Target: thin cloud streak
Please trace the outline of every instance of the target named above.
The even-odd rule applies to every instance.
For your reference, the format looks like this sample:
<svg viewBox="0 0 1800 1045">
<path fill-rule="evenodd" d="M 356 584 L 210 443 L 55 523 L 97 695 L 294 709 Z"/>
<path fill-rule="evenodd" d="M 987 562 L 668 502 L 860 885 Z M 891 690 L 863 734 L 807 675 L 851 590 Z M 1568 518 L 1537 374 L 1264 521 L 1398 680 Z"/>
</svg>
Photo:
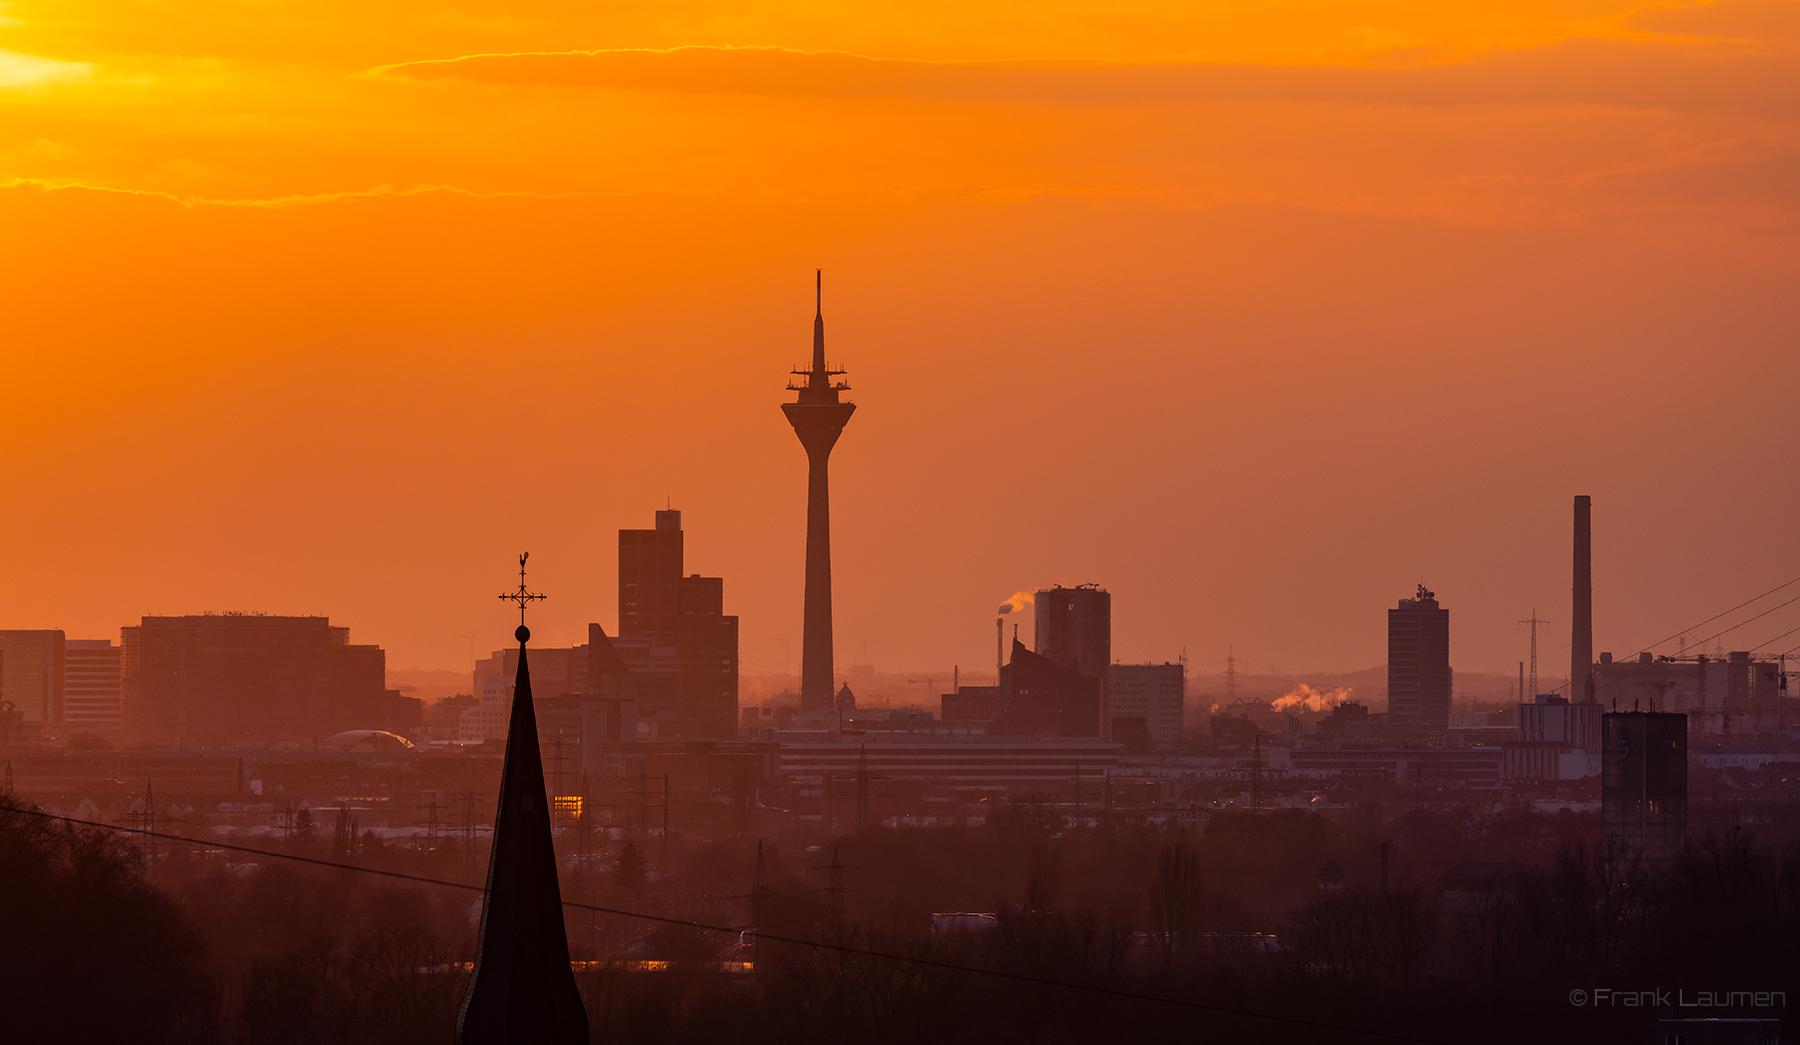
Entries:
<svg viewBox="0 0 1800 1045">
<path fill-rule="evenodd" d="M 794 50 L 776 47 L 635 49 L 473 55 L 376 67 L 361 75 L 415 79 L 457 79 L 493 85 L 830 98 L 884 97 L 1092 104 L 1130 104 L 1216 100 L 1331 101 L 1433 108 L 1549 104 L 1583 104 L 1656 109 L 1737 109 L 1784 115 L 1800 112 L 1800 58 L 1670 43 L 1579 40 L 1549 46 L 1480 56 L 1469 61 L 1399 68 L 1166 61 L 947 61 L 875 58 L 844 52 Z"/>
<path fill-rule="evenodd" d="M 0 50 L 0 91 L 14 92 L 35 91 L 56 85 L 78 83 L 92 79 L 92 65 L 84 62 L 68 62 L 6 50 Z"/>
</svg>

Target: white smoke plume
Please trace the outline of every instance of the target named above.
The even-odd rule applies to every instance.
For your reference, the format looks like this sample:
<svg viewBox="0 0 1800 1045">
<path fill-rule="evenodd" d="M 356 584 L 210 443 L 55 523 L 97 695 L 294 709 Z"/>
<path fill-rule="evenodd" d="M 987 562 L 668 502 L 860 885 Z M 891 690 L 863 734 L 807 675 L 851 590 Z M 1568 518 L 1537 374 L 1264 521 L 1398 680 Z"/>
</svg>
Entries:
<svg viewBox="0 0 1800 1045">
<path fill-rule="evenodd" d="M 1015 612 L 1021 612 L 1027 607 L 1034 604 L 1034 595 L 1028 591 L 1018 591 L 1005 602 L 1000 605 L 997 612 L 1000 616 Z"/>
<path fill-rule="evenodd" d="M 1352 691 L 1352 687 L 1339 687 L 1327 690 L 1316 690 L 1305 684 L 1300 684 L 1296 689 L 1274 700 L 1270 706 L 1276 711 L 1284 711 L 1294 708 L 1299 708 L 1316 712 L 1326 712 L 1348 698 Z"/>
</svg>

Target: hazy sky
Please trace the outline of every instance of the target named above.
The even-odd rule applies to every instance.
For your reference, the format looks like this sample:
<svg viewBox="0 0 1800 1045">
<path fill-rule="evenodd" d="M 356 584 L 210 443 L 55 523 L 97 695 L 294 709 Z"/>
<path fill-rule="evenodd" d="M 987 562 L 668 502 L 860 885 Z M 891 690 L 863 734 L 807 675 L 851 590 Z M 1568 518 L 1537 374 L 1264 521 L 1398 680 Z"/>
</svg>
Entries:
<svg viewBox="0 0 1800 1045">
<path fill-rule="evenodd" d="M 884 668 L 992 667 L 993 607 L 1018 588 L 1097 581 L 1115 593 L 1115 654 L 1220 670 L 1228 643 L 1253 665 L 1337 670 L 1385 659 L 1385 610 L 1423 578 L 1450 609 L 1458 670 L 1513 671 L 1532 609 L 1549 620 L 1544 675 L 1567 673 L 1570 496 L 1595 497 L 1597 648 L 1627 653 L 1798 574 L 1795 400 L 1800 292 L 1800 3 L 1423 2 L 758 4 L 18 0 L 0 7 L 0 450 L 0 624 L 109 637 L 142 614 L 234 610 L 327 614 L 403 666 L 456 668 L 507 640 L 515 554 L 531 550 L 540 641 L 575 642 L 589 619 L 614 626 L 615 529 L 648 525 L 665 498 L 686 513 L 690 571 L 723 576 L 749 674 L 799 667 L 805 458 L 779 410 L 787 369 L 809 352 L 813 268 L 823 266 L 829 356 L 847 367 L 858 409 L 833 459 L 838 658 Z M 1732 633 L 1739 649 L 1800 624 L 1800 604 Z"/>
</svg>

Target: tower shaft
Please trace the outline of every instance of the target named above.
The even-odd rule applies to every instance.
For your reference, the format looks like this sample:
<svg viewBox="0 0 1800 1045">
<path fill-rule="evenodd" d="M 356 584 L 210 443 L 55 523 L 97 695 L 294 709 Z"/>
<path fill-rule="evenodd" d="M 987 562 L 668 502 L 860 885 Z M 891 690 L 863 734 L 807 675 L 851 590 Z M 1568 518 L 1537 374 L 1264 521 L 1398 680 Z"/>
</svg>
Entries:
<svg viewBox="0 0 1800 1045">
<path fill-rule="evenodd" d="M 824 332 L 821 307 L 815 317 L 811 367 L 793 372 L 805 381 L 792 383 L 789 389 L 798 393 L 796 402 L 782 404 L 783 410 L 807 453 L 809 462 L 801 698 L 801 715 L 830 713 L 834 708 L 834 681 L 829 489 L 829 455 L 856 406 L 841 401 L 839 394 L 849 386 L 831 379 L 841 372 L 829 369 L 824 357 Z"/>
<path fill-rule="evenodd" d="M 801 704 L 802 710 L 829 710 L 833 707 L 834 647 L 831 568 L 828 449 L 815 451 L 808 446 L 809 468 Z"/>
</svg>

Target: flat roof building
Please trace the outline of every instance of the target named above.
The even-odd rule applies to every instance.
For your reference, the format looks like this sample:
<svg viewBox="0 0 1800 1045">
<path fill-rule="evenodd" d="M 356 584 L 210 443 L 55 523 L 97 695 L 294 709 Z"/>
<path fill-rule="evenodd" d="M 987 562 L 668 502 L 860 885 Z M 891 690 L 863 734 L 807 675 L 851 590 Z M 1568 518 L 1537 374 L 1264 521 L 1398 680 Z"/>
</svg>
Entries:
<svg viewBox="0 0 1800 1045">
<path fill-rule="evenodd" d="M 0 630 L 0 701 L 11 702 L 21 721 L 54 725 L 61 723 L 64 694 L 64 656 L 65 636 L 62 630 Z"/>
<path fill-rule="evenodd" d="M 1449 612 L 1438 604 L 1433 593 L 1420 584 L 1415 598 L 1399 600 L 1397 608 L 1388 610 L 1388 715 L 1398 723 L 1442 728 L 1448 725 L 1453 681 L 1449 661 Z"/>
<path fill-rule="evenodd" d="M 66 640 L 64 657 L 64 723 L 71 730 L 83 729 L 105 733 L 117 731 L 120 725 L 120 649 L 111 640 Z"/>
<path fill-rule="evenodd" d="M 1154 746 L 1166 747 L 1179 743 L 1184 735 L 1185 664 L 1165 662 L 1161 664 L 1113 664 L 1109 670 L 1107 696 L 1110 738 L 1122 741 L 1140 727 Z"/>
<path fill-rule="evenodd" d="M 376 729 L 403 734 L 421 725 L 421 702 L 385 687 L 385 653 L 379 646 L 350 644 L 348 627 L 333 627 L 327 618 L 227 614 L 143 618 L 140 624 L 123 628 L 120 655 L 120 700 L 123 729 L 130 737 L 198 746 L 307 741 L 354 729 Z"/>
</svg>

